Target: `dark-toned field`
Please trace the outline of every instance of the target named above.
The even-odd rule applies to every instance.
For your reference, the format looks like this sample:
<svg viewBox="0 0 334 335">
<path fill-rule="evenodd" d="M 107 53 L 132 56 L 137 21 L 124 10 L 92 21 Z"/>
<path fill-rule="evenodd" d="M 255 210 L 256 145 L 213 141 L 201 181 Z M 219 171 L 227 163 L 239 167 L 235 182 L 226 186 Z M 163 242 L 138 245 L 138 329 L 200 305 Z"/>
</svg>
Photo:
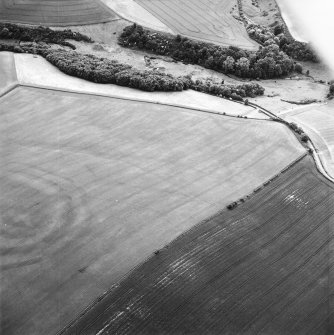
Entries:
<svg viewBox="0 0 334 335">
<path fill-rule="evenodd" d="M 0 0 L 0 21 L 41 25 L 51 26 L 52 25 L 58 26 L 75 25 L 81 25 L 106 22 L 118 17 L 113 11 L 98 0 L 24 0 Z"/>
<path fill-rule="evenodd" d="M 183 1 L 173 0 L 137 0 L 135 1 L 163 22 L 175 32 L 189 37 L 198 39 L 227 46 L 232 45 L 247 49 L 258 49 L 258 44 L 249 38 L 245 29 L 242 23 L 234 18 L 231 13 L 232 7 L 238 3 L 234 0 L 213 0 L 209 1 L 199 0 L 187 0 Z"/>
<path fill-rule="evenodd" d="M 306 157 L 249 200 L 232 211 L 223 211 L 203 222 L 176 240 L 133 272 L 99 303 L 62 334 L 227 334 L 298 335 L 333 334 L 333 236 L 334 214 L 334 186 L 317 173 L 310 158 Z"/>
<path fill-rule="evenodd" d="M 116 283 L 135 266 L 197 223 L 217 212 L 222 206 L 249 193 L 306 152 L 286 126 L 272 122 L 233 118 L 156 104 L 24 87 L 19 87 L 0 98 L 0 205 L 1 221 L 0 248 L 0 287 L 2 322 L 1 329 L 3 335 L 22 334 L 52 334 L 63 328 L 86 306 Z"/>
</svg>

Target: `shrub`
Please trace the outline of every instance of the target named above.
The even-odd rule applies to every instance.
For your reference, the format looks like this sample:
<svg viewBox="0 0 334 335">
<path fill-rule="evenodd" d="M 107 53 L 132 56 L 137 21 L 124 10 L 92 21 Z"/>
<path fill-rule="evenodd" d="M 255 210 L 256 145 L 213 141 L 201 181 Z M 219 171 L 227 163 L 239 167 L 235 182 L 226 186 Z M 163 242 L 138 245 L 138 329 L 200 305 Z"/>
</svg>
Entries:
<svg viewBox="0 0 334 335">
<path fill-rule="evenodd" d="M 327 98 L 332 99 L 333 99 L 334 95 L 334 83 L 330 83 L 329 90 L 327 97 Z"/>
<path fill-rule="evenodd" d="M 92 42 L 92 40 L 87 36 L 77 32 L 73 32 L 69 29 L 61 30 L 53 30 L 49 28 L 41 26 L 37 27 L 31 27 L 9 23 L 0 23 L 0 37 L 6 39 L 13 39 L 21 41 L 53 43 L 70 47 L 70 48 L 75 49 L 74 45 L 66 41 L 68 39 L 79 41 Z"/>
</svg>

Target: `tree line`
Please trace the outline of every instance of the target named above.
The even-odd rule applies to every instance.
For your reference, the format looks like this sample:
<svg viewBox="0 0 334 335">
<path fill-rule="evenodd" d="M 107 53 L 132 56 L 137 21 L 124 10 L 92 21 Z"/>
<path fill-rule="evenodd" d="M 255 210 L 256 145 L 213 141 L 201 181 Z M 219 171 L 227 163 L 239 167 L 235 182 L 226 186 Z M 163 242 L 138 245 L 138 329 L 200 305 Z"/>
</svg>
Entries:
<svg viewBox="0 0 334 335">
<path fill-rule="evenodd" d="M 33 43 L 21 45 L 17 44 L 0 43 L 0 51 L 10 51 L 18 53 L 33 53 L 41 55 L 49 62 L 66 74 L 97 83 L 112 84 L 134 88 L 149 92 L 158 91 L 180 91 L 188 89 L 193 89 L 205 93 L 234 100 L 241 101 L 246 97 L 255 97 L 264 93 L 264 88 L 257 83 L 246 83 L 239 85 L 226 85 L 222 83 L 218 84 L 208 80 L 204 81 L 198 80 L 194 81 L 190 76 L 182 76 L 176 77 L 172 75 L 157 71 L 143 71 L 135 69 L 130 65 L 121 63 L 115 60 L 99 57 L 89 54 L 82 54 L 75 51 L 70 51 L 62 49 L 54 49 L 43 43 Z"/>
<path fill-rule="evenodd" d="M 136 24 L 124 28 L 123 32 L 119 37 L 119 44 L 125 47 L 132 47 L 153 52 L 162 55 L 170 56 L 174 59 L 193 64 L 197 64 L 223 73 L 230 74 L 245 78 L 258 78 L 265 79 L 281 77 L 288 75 L 295 70 L 296 64 L 291 57 L 281 50 L 279 46 L 275 43 L 262 46 L 256 51 L 247 51 L 234 46 L 226 47 L 191 39 L 177 35 L 177 36 L 165 33 L 152 31 Z"/>
</svg>

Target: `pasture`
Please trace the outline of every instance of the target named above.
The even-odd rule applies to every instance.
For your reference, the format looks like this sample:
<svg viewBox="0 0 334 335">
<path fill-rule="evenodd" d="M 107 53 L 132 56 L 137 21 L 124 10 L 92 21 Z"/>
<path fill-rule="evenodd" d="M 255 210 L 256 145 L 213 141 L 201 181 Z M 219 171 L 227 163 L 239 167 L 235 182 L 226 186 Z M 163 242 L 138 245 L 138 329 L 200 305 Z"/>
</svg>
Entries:
<svg viewBox="0 0 334 335">
<path fill-rule="evenodd" d="M 317 172 L 309 155 L 256 195 L 232 211 L 225 210 L 206 220 L 178 238 L 135 270 L 89 311 L 61 334 L 102 334 L 255 334 L 296 335 L 333 334 L 333 255 L 334 187 Z"/>
<path fill-rule="evenodd" d="M 136 0 L 136 2 L 145 8 L 164 23 L 176 33 L 193 38 L 208 42 L 220 44 L 224 46 L 234 45 L 246 49 L 255 50 L 258 48 L 258 44 L 249 38 L 242 22 L 235 19 L 231 14 L 232 8 L 238 3 L 234 0 L 214 0 L 210 1 L 200 0 L 188 0 L 184 1 L 170 0 Z"/>
<path fill-rule="evenodd" d="M 107 6 L 99 0 L 24 0 L 0 0 L 0 21 L 38 25 L 51 26 L 83 25 L 110 21 L 119 17 Z"/>
<path fill-rule="evenodd" d="M 260 84 L 265 88 L 265 95 L 253 99 L 250 101 L 254 102 L 278 115 L 283 116 L 281 115 L 295 109 L 300 109 L 301 105 L 293 104 L 285 101 L 291 101 L 296 102 L 313 99 L 320 101 L 324 100 L 328 92 L 328 86 L 319 83 L 315 83 L 309 80 L 285 79 L 279 79 L 275 80 L 261 80 Z"/>
<path fill-rule="evenodd" d="M 91 302 L 116 283 L 127 273 L 153 253 L 202 220 L 211 216 L 232 201 L 240 198 L 277 173 L 305 152 L 290 131 L 280 124 L 264 121 L 238 119 L 155 104 L 26 87 L 18 87 L 0 99 L 0 204 L 2 216 L 0 245 L 2 330 L 4 334 L 53 334 L 60 330 Z"/>
<path fill-rule="evenodd" d="M 290 122 L 295 122 L 303 128 L 310 137 L 318 151 L 324 167 L 328 174 L 334 177 L 334 102 L 330 100 L 327 104 L 315 105 L 309 107 L 301 108 L 295 111 L 288 113 L 283 116 L 285 118 Z"/>
<path fill-rule="evenodd" d="M 275 0 L 271 1 L 265 0 L 240 0 L 242 5 L 243 12 L 247 17 L 249 19 L 253 22 L 257 24 L 266 25 L 264 26 L 269 26 L 277 21 L 277 17 L 279 14 L 279 10 L 277 4 Z"/>
</svg>

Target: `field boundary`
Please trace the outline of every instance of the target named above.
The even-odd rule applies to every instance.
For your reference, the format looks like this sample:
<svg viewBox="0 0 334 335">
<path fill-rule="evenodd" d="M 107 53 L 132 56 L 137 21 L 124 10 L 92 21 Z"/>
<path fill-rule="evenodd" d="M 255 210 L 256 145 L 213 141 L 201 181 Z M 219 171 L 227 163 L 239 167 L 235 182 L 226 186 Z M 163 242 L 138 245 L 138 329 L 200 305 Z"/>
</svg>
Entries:
<svg viewBox="0 0 334 335">
<path fill-rule="evenodd" d="M 222 116 L 247 120 L 262 121 L 273 121 L 268 119 L 249 117 L 246 118 L 241 116 L 234 115 L 228 114 L 225 112 L 220 113 L 213 111 L 209 109 L 191 107 L 186 105 L 160 102 L 156 100 L 147 100 L 139 98 L 128 98 L 117 95 L 111 95 L 99 93 L 86 92 L 82 92 L 74 90 L 63 89 L 55 87 L 49 86 L 45 86 L 29 84 L 23 84 L 21 83 L 17 85 L 23 87 L 41 89 L 53 91 L 57 91 L 61 92 L 85 95 L 102 97 L 111 98 L 129 101 L 136 101 L 146 103 L 162 105 L 191 110 L 205 113 L 210 114 Z M 244 105 L 243 103 L 229 100 L 230 99 L 222 98 L 221 99 L 227 100 L 231 102 L 238 103 Z M 255 106 L 254 109 L 258 109 Z"/>
<path fill-rule="evenodd" d="M 12 83 L 14 84 L 10 84 L 7 88 L 0 92 L 0 98 L 4 97 L 6 95 L 12 91 L 16 88 L 20 86 L 20 84 L 18 83 Z"/>
<path fill-rule="evenodd" d="M 171 28 L 167 26 L 156 17 L 149 12 L 143 7 L 139 5 L 136 1 L 132 0 L 131 1 L 141 8 L 141 10 L 145 11 L 152 16 L 155 20 L 159 21 L 162 26 L 158 26 L 149 22 L 148 18 L 131 17 L 131 13 L 125 13 L 121 12 L 115 8 L 114 9 L 110 3 L 110 5 L 106 4 L 112 1 L 108 0 L 100 0 L 98 1 L 102 2 L 122 19 L 130 23 L 134 23 L 135 22 L 142 25 L 146 27 L 150 27 L 151 25 L 152 29 L 155 29 L 161 31 L 172 33 L 174 33 Z M 143 20 L 144 21 L 139 21 L 139 20 Z"/>
</svg>

